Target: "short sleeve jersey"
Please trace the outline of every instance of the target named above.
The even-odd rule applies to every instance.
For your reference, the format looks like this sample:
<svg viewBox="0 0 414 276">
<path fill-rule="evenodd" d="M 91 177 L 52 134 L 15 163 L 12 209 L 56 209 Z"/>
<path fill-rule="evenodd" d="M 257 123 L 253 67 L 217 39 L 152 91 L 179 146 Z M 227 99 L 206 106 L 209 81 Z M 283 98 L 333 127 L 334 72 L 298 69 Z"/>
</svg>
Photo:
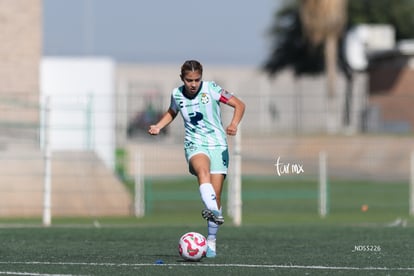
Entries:
<svg viewBox="0 0 414 276">
<path fill-rule="evenodd" d="M 176 113 L 180 112 L 184 122 L 185 132 L 185 144 L 192 143 L 209 148 L 214 148 L 218 146 L 227 146 L 227 138 L 222 124 L 221 117 L 220 103 L 227 103 L 232 96 L 231 94 L 212 81 L 203 81 L 197 94 L 193 99 L 187 98 L 184 94 L 184 86 L 180 86 L 172 91 L 170 108 Z"/>
</svg>

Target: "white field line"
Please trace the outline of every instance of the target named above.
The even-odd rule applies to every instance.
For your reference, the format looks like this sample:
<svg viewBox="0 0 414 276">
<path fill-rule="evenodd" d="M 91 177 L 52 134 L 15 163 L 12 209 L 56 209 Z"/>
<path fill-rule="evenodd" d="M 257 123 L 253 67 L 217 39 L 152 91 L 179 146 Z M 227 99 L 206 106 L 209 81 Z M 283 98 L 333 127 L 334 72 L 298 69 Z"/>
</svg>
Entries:
<svg viewBox="0 0 414 276">
<path fill-rule="evenodd" d="M 1 262 L 0 260 L 0 264 L 12 264 L 35 265 L 59 265 L 94 266 L 122 267 L 156 266 L 186 266 L 209 267 L 232 267 L 255 268 L 271 268 L 294 269 L 326 270 L 353 270 L 376 271 L 414 271 L 414 267 L 363 267 L 341 266 L 331 266 L 309 265 L 295 265 L 291 264 L 287 265 L 269 264 L 219 264 L 191 263 L 187 262 L 177 263 L 166 263 L 162 264 L 148 263 L 95 263 L 73 262 L 38 262 L 34 261 L 30 262 Z M 50 274 L 15 274 L 18 275 L 40 275 L 45 276 Z M 0 272 L 0 274 L 5 274 L 5 272 Z"/>
<path fill-rule="evenodd" d="M 24 272 L 6 271 L 0 271 L 0 275 L 11 275 L 28 276 L 81 276 L 81 275 L 63 274 L 46 274 L 40 273 Z"/>
</svg>

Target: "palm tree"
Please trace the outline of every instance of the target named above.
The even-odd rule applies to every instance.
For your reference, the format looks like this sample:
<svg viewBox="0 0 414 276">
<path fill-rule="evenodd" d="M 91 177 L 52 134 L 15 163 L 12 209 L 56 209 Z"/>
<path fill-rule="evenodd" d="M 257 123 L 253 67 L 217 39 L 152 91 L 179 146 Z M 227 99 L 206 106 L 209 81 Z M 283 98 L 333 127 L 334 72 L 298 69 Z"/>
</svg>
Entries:
<svg viewBox="0 0 414 276">
<path fill-rule="evenodd" d="M 338 41 L 341 36 L 345 26 L 347 17 L 346 11 L 347 4 L 347 0 L 302 0 L 300 7 L 300 15 L 305 35 L 309 40 L 313 46 L 319 46 L 322 42 L 325 46 L 324 52 L 327 72 L 328 76 L 328 96 L 333 97 L 335 93 L 333 83 L 335 81 L 336 73 L 337 55 Z"/>
<path fill-rule="evenodd" d="M 288 67 L 292 68 L 296 77 L 307 75 L 316 75 L 326 71 L 328 62 L 324 52 L 327 48 L 321 35 L 315 35 L 317 38 L 309 39 L 311 33 L 302 21 L 304 13 L 299 8 L 300 4 L 304 5 L 306 0 L 286 0 L 275 13 L 274 20 L 269 31 L 269 38 L 271 38 L 272 48 L 266 61 L 263 65 L 263 70 L 268 73 L 270 77 L 276 76 L 279 72 Z M 348 9 L 342 9 L 343 15 L 349 17 L 343 24 L 347 21 L 348 28 L 363 23 L 372 23 L 389 24 L 395 27 L 396 33 L 396 40 L 405 39 L 414 37 L 414 18 L 411 13 L 414 9 L 414 1 L 410 0 L 378 0 L 374 1 L 368 0 L 348 0 Z M 347 81 L 345 91 L 345 98 L 343 110 L 343 126 L 350 126 L 351 115 L 352 111 L 352 97 L 353 77 L 354 73 L 350 67 L 344 55 L 343 47 L 345 46 L 343 42 L 345 32 L 343 32 L 337 48 L 338 67 L 342 72 Z M 332 16 L 333 12 L 328 10 L 334 8 L 325 8 L 318 11 L 318 15 L 311 17 L 310 19 L 326 20 L 326 15 Z M 327 94 L 333 97 L 337 97 L 338 92 L 333 88 Z M 327 0 L 328 4 L 338 4 L 339 0 Z M 331 28 L 336 25 L 331 23 L 326 23 L 327 25 L 332 24 Z M 342 16 L 335 15 L 336 17 L 341 18 Z M 331 81 L 334 85 L 335 80 Z M 345 6 L 346 2 L 341 5 Z"/>
<path fill-rule="evenodd" d="M 324 44 L 324 54 L 325 66 L 327 77 L 328 114 L 328 130 L 332 130 L 330 124 L 334 110 L 334 101 L 336 96 L 335 89 L 337 65 L 337 56 L 338 42 L 341 36 L 347 21 L 347 0 L 301 0 L 300 5 L 300 16 L 305 37 L 309 40 L 311 45 L 315 47 Z"/>
</svg>

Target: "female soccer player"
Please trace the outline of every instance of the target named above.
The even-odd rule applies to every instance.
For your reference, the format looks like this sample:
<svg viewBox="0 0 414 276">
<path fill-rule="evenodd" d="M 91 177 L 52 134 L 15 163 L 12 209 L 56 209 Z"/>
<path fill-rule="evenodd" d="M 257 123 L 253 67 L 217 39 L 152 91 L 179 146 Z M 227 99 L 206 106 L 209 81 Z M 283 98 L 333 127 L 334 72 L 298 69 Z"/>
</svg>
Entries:
<svg viewBox="0 0 414 276">
<path fill-rule="evenodd" d="M 172 91 L 170 107 L 155 125 L 151 125 L 148 131 L 150 135 L 157 135 L 161 130 L 175 119 L 176 115 L 180 112 L 184 122 L 185 130 L 184 147 L 186 159 L 189 165 L 189 171 L 197 177 L 201 198 L 205 206 L 201 216 L 208 221 L 207 252 L 206 256 L 212 258 L 216 256 L 216 236 L 219 226 L 224 222 L 221 205 L 221 193 L 228 166 L 228 147 L 226 135 L 236 135 L 238 126 L 244 114 L 245 106 L 242 101 L 228 92 L 212 81 L 202 81 L 203 66 L 196 60 L 188 60 L 182 65 L 180 78 L 183 82 L 182 86 L 176 88 Z M 229 125 L 224 130 L 221 119 L 220 103 L 226 104 L 234 108 L 233 116 Z"/>
</svg>

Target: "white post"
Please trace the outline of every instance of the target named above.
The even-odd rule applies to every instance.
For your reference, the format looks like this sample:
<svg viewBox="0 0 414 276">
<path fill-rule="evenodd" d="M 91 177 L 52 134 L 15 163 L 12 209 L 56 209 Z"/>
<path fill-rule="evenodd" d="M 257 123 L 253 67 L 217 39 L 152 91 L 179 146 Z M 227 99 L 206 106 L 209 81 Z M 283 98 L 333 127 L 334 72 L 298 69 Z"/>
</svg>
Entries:
<svg viewBox="0 0 414 276">
<path fill-rule="evenodd" d="M 51 158 L 50 135 L 50 96 L 47 96 L 44 107 L 44 115 L 43 140 L 44 146 L 43 144 L 44 162 L 44 178 L 43 211 L 43 226 L 51 226 Z"/>
<path fill-rule="evenodd" d="M 92 93 L 87 96 L 86 104 L 85 117 L 85 146 L 86 150 L 91 150 L 95 148 L 94 143 L 94 136 L 93 113 L 94 98 Z"/>
<path fill-rule="evenodd" d="M 327 160 L 326 153 L 324 152 L 320 152 L 319 155 L 319 213 L 321 217 L 325 217 L 327 214 Z"/>
<path fill-rule="evenodd" d="M 409 198 L 409 213 L 412 217 L 414 214 L 414 151 L 412 151 L 410 157 L 410 179 Z"/>
<path fill-rule="evenodd" d="M 229 192 L 233 194 L 228 196 L 231 196 L 232 200 L 230 208 L 232 209 L 231 213 L 233 220 L 233 224 L 236 226 L 240 226 L 242 222 L 242 179 L 241 181 L 242 174 L 241 167 L 242 169 L 241 145 L 241 129 L 239 126 L 238 133 L 235 137 L 235 141 L 233 158 L 232 162 L 234 162 L 234 169 L 231 182 L 229 186 Z"/>
<path fill-rule="evenodd" d="M 134 213 L 136 217 L 143 217 L 145 214 L 145 189 L 143 176 L 142 161 L 142 155 L 138 152 L 136 152 L 134 157 L 135 161 L 135 183 L 134 204 Z"/>
<path fill-rule="evenodd" d="M 234 205 L 234 188 L 233 190 L 234 182 L 234 177 L 232 173 L 231 172 L 228 176 L 228 185 L 227 192 L 228 190 L 227 201 L 227 213 L 229 217 L 233 219 L 234 215 L 234 209 L 233 211 Z M 233 165 L 233 162 L 230 163 L 231 169 Z"/>
</svg>

